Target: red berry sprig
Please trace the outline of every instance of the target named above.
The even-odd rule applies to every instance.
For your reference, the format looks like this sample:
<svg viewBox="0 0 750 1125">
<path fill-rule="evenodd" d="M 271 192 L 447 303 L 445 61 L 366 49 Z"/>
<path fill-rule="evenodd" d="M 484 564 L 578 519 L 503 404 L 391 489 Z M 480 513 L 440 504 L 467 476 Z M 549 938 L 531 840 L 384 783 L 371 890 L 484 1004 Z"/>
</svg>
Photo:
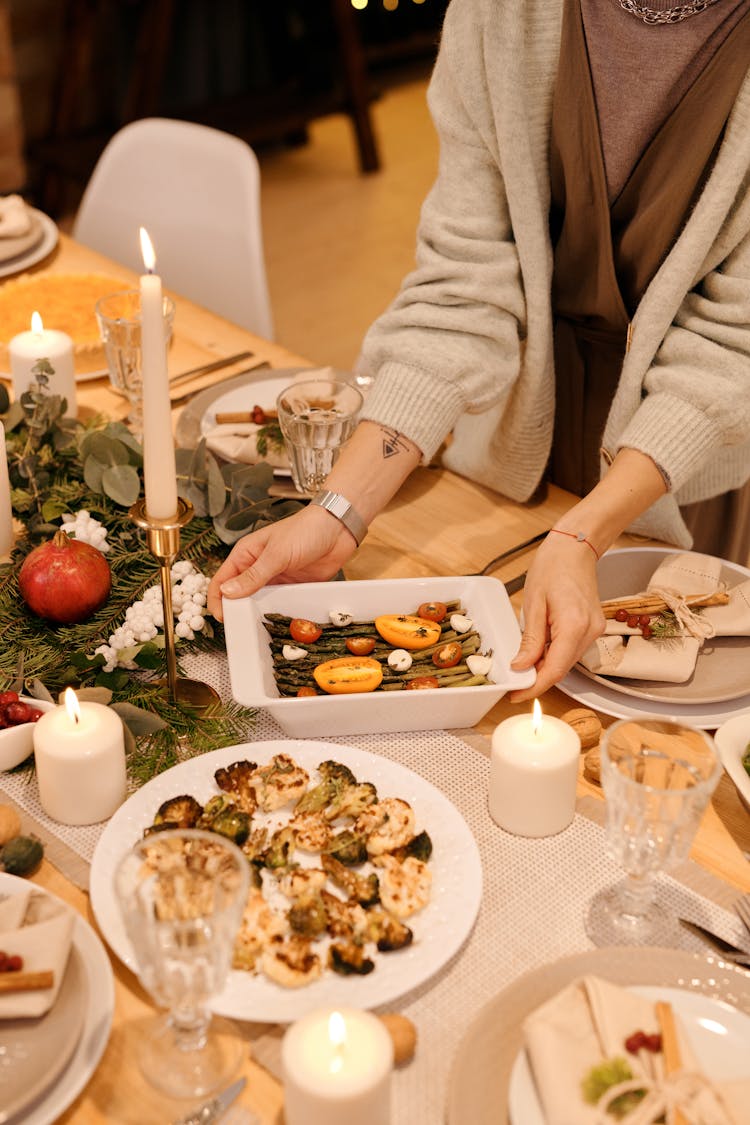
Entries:
<svg viewBox="0 0 750 1125">
<path fill-rule="evenodd" d="M 639 628 L 644 638 L 649 639 L 652 635 L 651 620 L 651 616 L 647 614 L 638 615 L 629 613 L 626 609 L 618 609 L 615 614 L 615 620 L 622 623 L 626 623 L 628 627 L 634 629 Z"/>
</svg>

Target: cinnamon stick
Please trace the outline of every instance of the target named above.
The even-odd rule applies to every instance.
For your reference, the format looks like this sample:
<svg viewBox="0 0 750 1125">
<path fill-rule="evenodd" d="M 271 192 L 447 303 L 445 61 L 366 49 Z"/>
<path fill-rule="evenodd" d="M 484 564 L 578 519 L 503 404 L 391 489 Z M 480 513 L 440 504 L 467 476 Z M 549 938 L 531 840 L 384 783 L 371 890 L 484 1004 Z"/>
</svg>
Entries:
<svg viewBox="0 0 750 1125">
<path fill-rule="evenodd" d="M 667 1076 L 679 1070 L 682 1064 L 676 1026 L 672 1007 L 668 1002 L 658 1001 L 655 1006 L 656 1015 L 662 1037 L 662 1050 L 665 1072 Z M 673 1125 L 687 1125 L 686 1119 L 680 1110 L 676 1107 L 673 1118 Z"/>
<path fill-rule="evenodd" d="M 54 980 L 54 974 L 52 970 L 28 971 L 21 971 L 0 973 L 0 994 L 49 988 L 53 986 Z"/>
<path fill-rule="evenodd" d="M 626 597 L 611 599 L 601 602 L 602 611 L 605 617 L 609 619 L 614 618 L 617 612 L 622 609 L 633 615 L 646 614 L 657 614 L 669 608 L 662 597 L 645 593 Z M 717 591 L 711 594 L 695 595 L 686 595 L 684 600 L 688 606 L 695 607 L 726 604 L 730 601 L 729 594 L 725 591 Z"/>
<path fill-rule="evenodd" d="M 236 411 L 232 412 L 218 412 L 216 415 L 216 424 L 222 424 L 245 423 L 251 423 L 255 421 L 255 417 L 252 411 Z M 264 410 L 263 411 L 266 421 L 274 421 L 279 417 L 275 410 Z"/>
</svg>

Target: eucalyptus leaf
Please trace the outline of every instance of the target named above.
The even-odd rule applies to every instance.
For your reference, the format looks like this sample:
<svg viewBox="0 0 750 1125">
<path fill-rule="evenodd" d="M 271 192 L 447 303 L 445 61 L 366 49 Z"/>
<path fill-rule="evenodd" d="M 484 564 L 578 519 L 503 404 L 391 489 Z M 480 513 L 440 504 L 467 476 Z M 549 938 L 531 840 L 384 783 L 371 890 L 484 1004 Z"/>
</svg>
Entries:
<svg viewBox="0 0 750 1125">
<path fill-rule="evenodd" d="M 76 689 L 76 694 L 79 700 L 98 703 L 105 705 L 109 705 L 113 697 L 112 691 L 104 687 L 81 687 Z"/>
<path fill-rule="evenodd" d="M 52 703 L 56 702 L 53 696 L 39 678 L 32 678 L 26 688 L 27 694 L 34 698 L 46 701 Z"/>
<path fill-rule="evenodd" d="M 102 486 L 102 478 L 105 466 L 93 455 L 85 457 L 83 468 L 83 474 L 85 483 L 92 492 L 99 493 L 103 491 Z"/>
<path fill-rule="evenodd" d="M 130 460 L 128 449 L 119 439 L 104 432 L 95 432 L 87 436 L 83 443 L 82 452 L 86 456 L 94 455 L 103 465 L 111 465 L 128 464 Z"/>
<path fill-rule="evenodd" d="M 189 469 L 189 474 L 192 479 L 196 481 L 205 482 L 207 476 L 206 461 L 206 438 L 202 437 L 193 452 Z"/>
<path fill-rule="evenodd" d="M 125 724 L 136 738 L 143 735 L 167 728 L 167 723 L 153 712 L 135 706 L 127 702 L 120 702 L 112 705 L 112 709 L 117 713 Z"/>
<path fill-rule="evenodd" d="M 42 506 L 42 516 L 47 522 L 57 518 L 67 511 L 67 506 L 65 502 L 53 497 L 45 500 Z"/>
<path fill-rule="evenodd" d="M 101 490 L 111 499 L 121 505 L 129 507 L 135 503 L 140 494 L 140 477 L 136 469 L 131 464 L 117 464 L 103 470 L 101 481 Z"/>
<path fill-rule="evenodd" d="M 208 515 L 213 517 L 219 515 L 224 509 L 227 498 L 227 489 L 218 463 L 214 455 L 207 450 L 206 454 L 207 476 L 207 503 Z"/>
<path fill-rule="evenodd" d="M 180 495 L 187 500 L 193 505 L 195 515 L 199 517 L 204 517 L 208 514 L 204 491 L 192 480 L 187 480 L 189 481 L 180 483 L 178 490 Z"/>
</svg>

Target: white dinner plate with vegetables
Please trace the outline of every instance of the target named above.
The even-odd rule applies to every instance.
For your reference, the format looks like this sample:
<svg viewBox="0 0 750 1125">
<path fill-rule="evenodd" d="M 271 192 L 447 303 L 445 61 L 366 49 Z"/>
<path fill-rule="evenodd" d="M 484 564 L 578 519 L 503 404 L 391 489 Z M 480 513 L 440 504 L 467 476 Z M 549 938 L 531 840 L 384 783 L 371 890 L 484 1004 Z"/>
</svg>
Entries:
<svg viewBox="0 0 750 1125">
<path fill-rule="evenodd" d="M 750 974 L 713 956 L 674 949 L 623 947 L 598 949 L 564 958 L 523 975 L 492 999 L 480 1012 L 460 1042 L 450 1076 L 447 1125 L 529 1125 L 543 1125 L 536 1092 L 524 1061 L 521 1025 L 527 1016 L 577 978 L 592 974 L 671 1002 L 686 1027 L 709 1078 L 722 1081 L 747 1078 L 747 1060 L 750 1049 Z"/>
<path fill-rule="evenodd" d="M 341 975 L 326 968 L 319 979 L 300 987 L 286 988 L 261 973 L 232 969 L 227 985 L 211 1006 L 216 1013 L 240 1020 L 289 1022 L 318 1007 L 341 1005 L 367 1009 L 389 1004 L 423 984 L 449 962 L 470 934 L 479 909 L 482 887 L 481 861 L 475 839 L 459 811 L 436 787 L 402 765 L 360 749 L 325 742 L 282 740 L 246 744 L 223 748 L 177 765 L 148 782 L 125 802 L 111 819 L 100 838 L 92 862 L 90 881 L 91 904 L 103 935 L 116 954 L 131 970 L 137 968 L 131 944 L 125 930 L 114 889 L 114 872 L 121 858 L 151 824 L 164 800 L 187 794 L 203 805 L 220 791 L 214 779 L 215 770 L 247 758 L 261 766 L 270 763 L 275 755 L 287 754 L 309 774 L 314 785 L 319 763 L 330 759 L 348 766 L 359 782 L 371 782 L 377 789 L 378 801 L 390 797 L 406 801 L 413 810 L 417 832 L 427 831 L 433 844 L 428 866 L 432 873 L 430 902 L 406 920 L 414 935 L 410 945 L 385 953 L 372 951 L 374 969 L 366 975 Z M 317 858 L 295 851 L 294 861 L 315 867 Z M 291 804 L 276 814 L 282 822 L 292 816 Z"/>
</svg>

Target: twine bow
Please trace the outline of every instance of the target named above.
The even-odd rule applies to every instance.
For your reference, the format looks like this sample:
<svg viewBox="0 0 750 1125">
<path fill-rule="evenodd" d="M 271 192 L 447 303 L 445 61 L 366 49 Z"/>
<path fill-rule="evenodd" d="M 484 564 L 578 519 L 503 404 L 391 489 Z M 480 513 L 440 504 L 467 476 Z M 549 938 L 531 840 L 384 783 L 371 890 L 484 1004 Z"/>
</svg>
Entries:
<svg viewBox="0 0 750 1125">
<path fill-rule="evenodd" d="M 634 1078 L 609 1087 L 597 1102 L 596 1108 L 600 1115 L 598 1125 L 611 1125 L 614 1117 L 607 1111 L 617 1099 L 628 1093 L 643 1092 L 642 1099 L 618 1119 L 621 1125 L 653 1125 L 660 1121 L 672 1121 L 674 1112 L 679 1110 L 686 1115 L 689 1121 L 697 1121 L 695 1114 L 699 1107 L 702 1112 L 708 1109 L 703 1100 L 707 1098 L 714 1113 L 710 1116 L 700 1116 L 700 1120 L 710 1121 L 716 1125 L 729 1125 L 733 1119 L 720 1092 L 703 1074 L 681 1070 L 660 1079 L 653 1077 Z"/>
<path fill-rule="evenodd" d="M 666 587 L 649 587 L 649 593 L 663 599 L 669 609 L 673 613 L 681 631 L 697 639 L 704 641 L 714 636 L 716 631 L 715 626 L 703 616 L 693 610 L 686 600 L 686 596 L 676 590 Z"/>
</svg>

